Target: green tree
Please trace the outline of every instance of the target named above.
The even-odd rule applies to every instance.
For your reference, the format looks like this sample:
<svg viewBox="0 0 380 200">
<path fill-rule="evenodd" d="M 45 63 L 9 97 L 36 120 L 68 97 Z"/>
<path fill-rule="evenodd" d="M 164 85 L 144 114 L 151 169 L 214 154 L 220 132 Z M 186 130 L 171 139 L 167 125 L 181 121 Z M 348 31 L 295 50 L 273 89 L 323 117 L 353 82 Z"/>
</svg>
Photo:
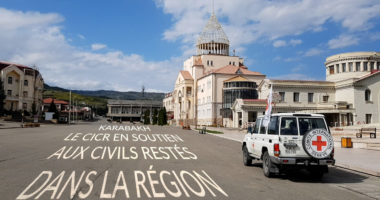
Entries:
<svg viewBox="0 0 380 200">
<path fill-rule="evenodd" d="M 153 125 L 157 124 L 158 119 L 157 114 L 158 116 L 158 112 L 157 109 L 154 109 L 152 119 L 152 123 Z"/>
<path fill-rule="evenodd" d="M 32 107 L 32 114 L 35 115 L 37 114 L 37 111 L 36 104 L 37 103 L 33 102 Z"/>
<path fill-rule="evenodd" d="M 5 101 L 4 103 L 6 97 L 4 88 L 3 83 L 0 79 L 0 114 L 2 115 L 4 112 L 4 105 Z"/>
<path fill-rule="evenodd" d="M 144 124 L 150 124 L 150 110 L 146 110 L 144 113 Z"/>
<path fill-rule="evenodd" d="M 167 112 L 165 107 L 163 107 L 163 115 L 164 113 L 163 120 L 163 125 L 167 125 Z"/>
<path fill-rule="evenodd" d="M 58 119 L 59 117 L 59 113 L 56 106 L 54 102 L 54 99 L 52 99 L 52 101 L 49 107 L 48 112 L 54 112 L 55 114 L 53 116 L 54 119 Z"/>
</svg>

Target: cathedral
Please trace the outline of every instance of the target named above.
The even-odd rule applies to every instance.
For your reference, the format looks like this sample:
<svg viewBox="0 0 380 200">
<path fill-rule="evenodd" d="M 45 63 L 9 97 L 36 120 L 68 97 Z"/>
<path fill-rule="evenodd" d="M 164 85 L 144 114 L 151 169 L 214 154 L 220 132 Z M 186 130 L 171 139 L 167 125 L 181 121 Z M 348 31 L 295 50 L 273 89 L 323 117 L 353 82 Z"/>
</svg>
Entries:
<svg viewBox="0 0 380 200">
<path fill-rule="evenodd" d="M 164 100 L 164 105 L 169 113 L 171 113 L 172 117 L 171 123 L 184 126 L 195 125 L 222 126 L 232 126 L 232 112 L 230 108 L 232 104 L 237 98 L 253 99 L 258 99 L 257 86 L 266 76 L 258 72 L 250 71 L 244 64 L 243 58 L 234 55 L 230 55 L 230 43 L 228 38 L 223 30 L 221 25 L 213 13 L 198 38 L 196 45 L 196 55 L 192 56 L 184 62 L 183 69 L 178 73 L 173 92 L 167 94 Z M 252 119 L 256 116 L 250 116 Z"/>
<path fill-rule="evenodd" d="M 257 116 L 264 115 L 270 88 L 273 88 L 274 106 L 272 112 L 277 113 L 289 112 L 304 113 L 316 113 L 324 115 L 329 126 L 334 127 L 380 123 L 380 52 L 353 52 L 337 54 L 326 58 L 324 65 L 326 73 L 326 81 L 298 80 L 280 80 L 266 79 L 266 76 L 258 72 L 250 71 L 244 64 L 243 58 L 230 54 L 230 43 L 215 15 L 213 13 L 208 22 L 199 36 L 196 45 L 196 55 L 192 56 L 184 62 L 183 69 L 179 72 L 172 92 L 166 95 L 163 101 L 170 117 L 169 123 L 176 125 L 183 126 L 198 125 L 231 127 L 238 128 L 245 127 L 250 123 L 255 121 Z"/>
</svg>

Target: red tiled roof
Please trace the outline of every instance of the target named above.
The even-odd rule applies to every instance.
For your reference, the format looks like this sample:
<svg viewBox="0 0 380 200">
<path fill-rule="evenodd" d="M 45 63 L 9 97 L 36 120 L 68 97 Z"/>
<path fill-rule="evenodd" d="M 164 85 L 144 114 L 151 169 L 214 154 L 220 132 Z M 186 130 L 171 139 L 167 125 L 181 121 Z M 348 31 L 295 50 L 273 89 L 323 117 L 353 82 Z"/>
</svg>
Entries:
<svg viewBox="0 0 380 200">
<path fill-rule="evenodd" d="M 188 71 L 181 70 L 180 72 L 184 79 L 187 80 L 193 80 L 192 76 L 191 75 Z"/>
<path fill-rule="evenodd" d="M 210 73 L 228 74 L 237 74 L 238 70 L 240 70 L 241 74 L 248 75 L 264 75 L 260 73 L 248 70 L 246 66 L 241 66 L 227 65 L 227 66 L 214 70 Z"/>
<path fill-rule="evenodd" d="M 362 77 L 359 79 L 354 82 L 358 82 L 362 80 L 363 80 L 372 76 L 380 73 L 380 70 L 374 70 L 372 71 L 371 72 L 371 73 Z"/>
<path fill-rule="evenodd" d="M 4 61 L 0 61 L 0 69 L 2 69 L 9 66 L 9 65 L 13 65 L 17 67 L 22 70 L 22 69 L 26 68 L 31 69 L 33 69 L 29 67 L 24 65 L 13 63 Z"/>
<path fill-rule="evenodd" d="M 54 103 L 57 104 L 62 104 L 66 105 L 70 104 L 66 101 L 54 99 Z M 46 104 L 50 104 L 52 102 L 53 98 L 45 98 L 47 99 L 43 99 L 43 103 Z"/>
</svg>

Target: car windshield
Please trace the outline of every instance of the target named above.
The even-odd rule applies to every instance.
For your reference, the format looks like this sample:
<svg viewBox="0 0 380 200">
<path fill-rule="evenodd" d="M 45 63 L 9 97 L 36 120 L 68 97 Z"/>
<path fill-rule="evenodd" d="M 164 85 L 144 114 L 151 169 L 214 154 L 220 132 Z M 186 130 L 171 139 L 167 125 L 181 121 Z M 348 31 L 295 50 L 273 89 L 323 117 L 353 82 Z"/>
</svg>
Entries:
<svg viewBox="0 0 380 200">
<path fill-rule="evenodd" d="M 309 131 L 313 129 L 323 129 L 327 130 L 326 127 L 325 123 L 323 119 L 324 118 L 300 118 L 298 119 L 300 130 L 300 135 L 304 135 L 305 134 Z"/>
</svg>

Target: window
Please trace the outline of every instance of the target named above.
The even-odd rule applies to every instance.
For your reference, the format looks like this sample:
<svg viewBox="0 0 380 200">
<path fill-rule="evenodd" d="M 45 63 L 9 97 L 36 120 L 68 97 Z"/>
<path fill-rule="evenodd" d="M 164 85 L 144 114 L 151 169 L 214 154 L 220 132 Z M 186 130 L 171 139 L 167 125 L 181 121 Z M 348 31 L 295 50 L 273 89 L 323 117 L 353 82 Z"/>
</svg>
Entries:
<svg viewBox="0 0 380 200">
<path fill-rule="evenodd" d="M 28 80 L 24 80 L 24 86 L 28 86 Z"/>
<path fill-rule="evenodd" d="M 207 66 L 209 66 L 209 60 L 207 60 Z"/>
<path fill-rule="evenodd" d="M 293 101 L 295 102 L 299 102 L 299 93 L 298 92 L 294 92 L 293 97 Z"/>
<path fill-rule="evenodd" d="M 8 84 L 12 84 L 13 80 L 13 78 L 12 77 L 8 77 Z"/>
<path fill-rule="evenodd" d="M 309 103 L 313 102 L 313 99 L 314 93 L 308 93 L 308 101 Z"/>
<path fill-rule="evenodd" d="M 342 63 L 342 72 L 346 72 L 346 63 Z"/>
<path fill-rule="evenodd" d="M 23 109 L 26 110 L 27 108 L 27 103 L 23 103 Z"/>
<path fill-rule="evenodd" d="M 365 101 L 371 101 L 371 92 L 368 88 L 366 91 L 365 89 Z"/>
<path fill-rule="evenodd" d="M 377 65 L 377 70 L 380 70 L 380 62 L 378 60 Z"/>
<path fill-rule="evenodd" d="M 353 70 L 353 63 L 351 62 L 348 63 L 349 69 L 348 68 L 349 72 L 352 72 Z"/>
<path fill-rule="evenodd" d="M 296 118 L 292 117 L 284 117 L 282 118 L 281 119 L 281 130 L 280 134 L 283 135 L 298 135 L 297 123 Z"/>
<path fill-rule="evenodd" d="M 280 102 L 285 102 L 285 92 L 279 92 L 280 96 L 281 97 Z"/>
<path fill-rule="evenodd" d="M 334 74 L 334 66 L 329 66 L 329 72 L 330 74 Z"/>
<path fill-rule="evenodd" d="M 375 69 L 375 64 L 374 66 L 375 63 L 374 62 L 370 62 L 370 67 L 371 71 Z"/>
<path fill-rule="evenodd" d="M 235 65 L 235 63 L 234 61 L 232 65 Z"/>
<path fill-rule="evenodd" d="M 258 118 L 256 121 L 254 128 L 253 133 L 256 133 L 257 134 L 259 130 L 259 127 L 261 122 L 261 118 Z"/>
<path fill-rule="evenodd" d="M 231 65 L 231 61 L 230 60 L 229 65 Z"/>
<path fill-rule="evenodd" d="M 324 95 L 323 98 L 323 102 L 328 102 L 329 96 L 328 95 Z"/>
<path fill-rule="evenodd" d="M 12 96 L 12 90 L 7 90 L 7 95 Z"/>
<path fill-rule="evenodd" d="M 372 119 L 372 114 L 366 114 L 366 124 L 370 124 Z"/>
<path fill-rule="evenodd" d="M 28 92 L 26 91 L 23 92 L 23 97 L 28 97 Z"/>
<path fill-rule="evenodd" d="M 213 61 L 210 61 L 210 65 L 213 66 Z"/>
<path fill-rule="evenodd" d="M 300 135 L 303 135 L 309 131 L 313 129 L 323 129 L 327 130 L 326 127 L 325 123 L 323 119 L 324 118 L 299 118 L 298 121 L 299 123 Z"/>
<path fill-rule="evenodd" d="M 336 69 L 337 73 L 341 73 L 340 72 L 339 64 L 336 64 L 337 71 Z"/>
<path fill-rule="evenodd" d="M 278 135 L 279 134 L 278 131 L 279 126 L 278 125 L 278 121 L 279 121 L 277 116 L 273 116 L 275 117 L 271 117 L 270 122 L 268 126 L 268 134 L 274 135 Z"/>
<path fill-rule="evenodd" d="M 259 134 L 266 134 L 266 126 L 265 128 L 263 121 L 260 126 Z"/>
<path fill-rule="evenodd" d="M 364 71 L 368 71 L 368 62 L 363 62 L 363 65 Z"/>
<path fill-rule="evenodd" d="M 356 71 L 360 71 L 360 62 L 356 62 Z"/>
</svg>

